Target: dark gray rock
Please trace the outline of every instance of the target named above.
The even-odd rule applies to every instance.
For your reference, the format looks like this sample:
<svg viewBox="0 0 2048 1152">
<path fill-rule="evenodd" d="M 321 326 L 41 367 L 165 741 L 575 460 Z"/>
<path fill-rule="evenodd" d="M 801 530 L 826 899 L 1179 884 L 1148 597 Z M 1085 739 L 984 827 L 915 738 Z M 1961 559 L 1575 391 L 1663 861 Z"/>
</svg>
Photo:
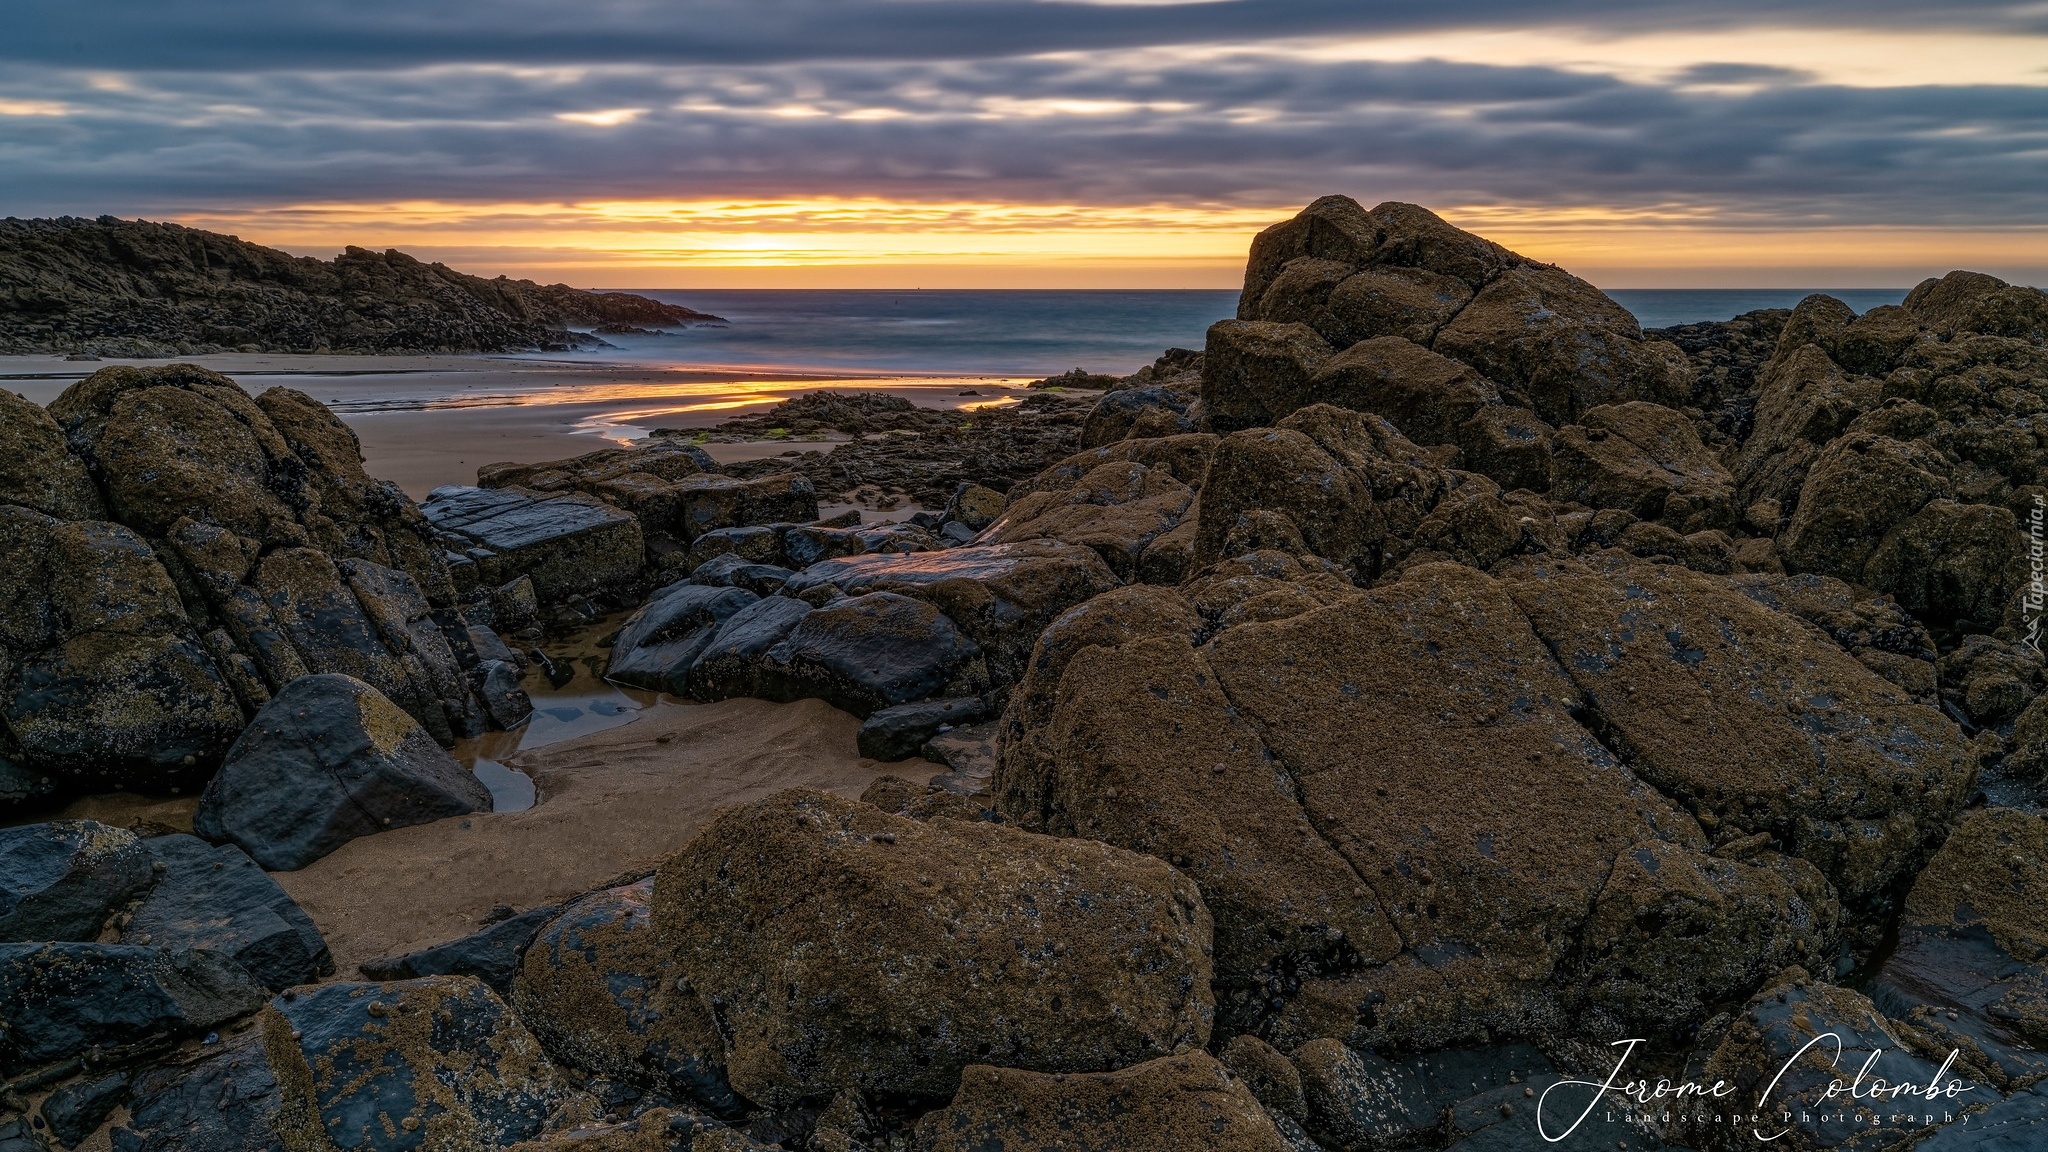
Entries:
<svg viewBox="0 0 2048 1152">
<path fill-rule="evenodd" d="M 295 679 L 257 714 L 202 795 L 193 828 L 207 840 L 238 843 L 261 866 L 273 871 L 299 869 L 359 836 L 491 808 L 489 790 L 440 748 L 418 724 L 368 684 L 336 673 Z"/>
<path fill-rule="evenodd" d="M 737 559 L 726 563 L 782 563 L 781 528 L 767 525 L 744 525 L 701 532 L 691 543 L 687 555 L 694 577 L 699 570 L 728 555 Z"/>
<path fill-rule="evenodd" d="M 1735 1018 L 1712 1053 L 1687 1078 L 1701 1083 L 1727 1082 L 1735 1099 L 1763 1102 L 1759 1110 L 1771 1115 L 1765 1134 L 1786 1130 L 1781 1146 L 1791 1148 L 1908 1148 L 1936 1126 L 1922 1121 L 1928 1103 L 1947 1103 L 1954 1112 L 1980 1101 L 1987 1093 L 1981 1088 L 1935 1102 L 1920 1096 L 1889 1101 L 1898 1107 L 1876 1107 L 1867 1094 L 1874 1080 L 1941 1089 L 1968 1078 L 1954 1067 L 1944 1072 L 1903 1044 L 1899 1029 L 1859 993 L 1813 980 L 1794 968 L 1782 983 L 1759 992 Z M 1698 1116 L 1682 1112 L 1675 1136 L 1707 1152 L 1730 1152 L 1759 1146 L 1749 1127 L 1715 1123 L 1711 1112 Z M 1861 1101 L 1844 1101 L 1840 1084 L 1861 1072 L 1866 1094 Z M 1848 1129 L 1840 1113 L 1867 1116 Z M 1824 1056 L 1793 1059 L 1810 1045 Z"/>
<path fill-rule="evenodd" d="M 1520 1084 L 1533 1076 L 1554 1071 L 1548 1061 L 1528 1045 L 1509 1045 L 1493 1049 L 1452 1050 L 1392 1061 L 1371 1052 L 1355 1051 L 1330 1038 L 1307 1043 L 1295 1055 L 1308 1111 L 1307 1129 L 1323 1140 L 1346 1146 L 1382 1147 L 1408 1145 L 1439 1125 L 1445 1111 L 1460 1100 L 1491 1089 Z"/>
<path fill-rule="evenodd" d="M 0 941 L 96 940 L 109 915 L 144 887 L 150 878 L 150 859 L 133 833 L 91 821 L 63 821 L 0 829 Z"/>
<path fill-rule="evenodd" d="M 0 943 L 0 1073 L 8 1075 L 75 1056 L 93 1047 L 116 1047 L 158 1037 L 186 1035 L 206 1029 L 259 1008 L 266 993 L 237 963 L 213 952 L 85 943 Z"/>
<path fill-rule="evenodd" d="M 688 582 L 701 585 L 721 587 L 733 587 L 732 574 L 738 570 L 763 562 L 746 556 L 736 551 L 718 553 L 692 568 Z M 763 533 L 769 530 L 760 528 Z"/>
<path fill-rule="evenodd" d="M 745 590 L 681 582 L 661 590 L 626 622 L 613 646 L 605 672 L 606 678 L 637 687 L 680 694 L 688 692 L 688 672 L 725 622 L 758 600 L 754 594 Z"/>
<path fill-rule="evenodd" d="M 790 529 L 782 535 L 782 550 L 784 559 L 791 568 L 801 569 L 826 559 L 863 554 L 868 550 L 862 532 L 857 529 L 829 528 L 803 526 Z"/>
<path fill-rule="evenodd" d="M 43 1101 L 40 1111 L 53 1136 L 66 1148 L 74 1147 L 97 1130 L 117 1106 L 127 1098 L 132 1081 L 126 1072 L 104 1077 L 78 1081 L 59 1088 Z"/>
<path fill-rule="evenodd" d="M 230 957 L 272 991 L 312 981 L 334 970 L 328 947 L 311 918 L 237 846 L 213 846 L 194 836 L 174 834 L 145 841 L 148 857 L 159 869 L 159 879 L 136 909 L 122 935 L 122 943 L 186 949 L 207 949 Z"/>
<path fill-rule="evenodd" d="M 898 705 L 877 710 L 866 719 L 856 736 L 861 756 L 886 761 L 902 760 L 912 756 L 943 727 L 965 724 L 983 719 L 989 714 L 985 703 L 977 697 L 961 697 Z"/>
<path fill-rule="evenodd" d="M 384 984 L 334 983 L 273 1000 L 262 1016 L 265 1050 L 283 1095 L 278 1126 L 288 1146 L 318 1147 L 317 1139 L 364 1152 L 409 1152 L 413 1149 L 496 1148 L 535 1138 L 566 1094 L 534 1038 L 487 987 L 471 978 L 439 976 Z"/>
<path fill-rule="evenodd" d="M 764 597 L 777 594 L 795 574 L 791 569 L 769 564 L 746 564 L 734 568 L 727 574 L 730 585 Z"/>
<path fill-rule="evenodd" d="M 1065 610 L 1120 585 L 1116 575 L 1092 548 L 1044 539 L 894 555 L 871 554 L 825 561 L 796 574 L 782 593 L 808 600 L 840 593 L 854 597 L 868 592 L 890 592 L 925 600 L 943 612 L 984 651 L 997 681 L 1012 682 L 1021 675 L 1040 634 Z"/>
<path fill-rule="evenodd" d="M 493 660 L 480 665 L 481 682 L 477 693 L 494 724 L 508 730 L 525 721 L 533 711 L 532 701 L 522 686 L 520 669 L 512 662 Z"/>
<path fill-rule="evenodd" d="M 2031 1089 L 2014 1094 L 1960 1123 L 1946 1123 L 1926 1139 L 1912 1146 L 1915 1152 L 2036 1152 L 2048 1144 L 2048 1084 L 2037 1084 Z"/>
<path fill-rule="evenodd" d="M 771 652 L 761 678 L 760 694 L 776 699 L 818 698 L 863 717 L 880 708 L 928 697 L 953 687 L 981 651 L 944 612 L 924 601 L 887 591 L 846 598 L 806 614 Z"/>
<path fill-rule="evenodd" d="M 522 955 L 537 932 L 560 912 L 562 905 L 545 905 L 520 913 L 470 935 L 411 953 L 367 961 L 360 966 L 363 976 L 377 981 L 402 980 L 438 975 L 472 976 L 484 982 L 502 997 L 509 997 Z"/>
<path fill-rule="evenodd" d="M 520 966 L 511 1000 L 518 1014 L 552 1056 L 581 1069 L 693 1099 L 723 1118 L 735 1119 L 745 1112 L 723 1074 L 721 1043 L 710 1016 L 694 994 L 680 988 L 665 948 L 650 927 L 651 880 L 583 896 L 536 935 Z"/>
<path fill-rule="evenodd" d="M 582 492 L 541 493 L 517 487 L 489 489 L 449 485 L 433 490 L 421 510 L 435 528 L 467 543 L 482 583 L 499 587 L 523 575 L 530 578 L 540 605 L 565 602 L 570 595 L 611 593 L 634 582 L 644 562 L 644 539 L 639 521 L 631 514 Z"/>
<path fill-rule="evenodd" d="M 0 1152 L 47 1152 L 48 1144 L 24 1116 L 0 1122 Z"/>
<path fill-rule="evenodd" d="M 768 656 L 813 609 L 803 601 L 781 596 L 766 596 L 729 616 L 705 645 L 688 674 L 689 694 L 697 700 L 707 702 L 733 697 L 759 694 L 763 672 L 768 666 Z"/>
<path fill-rule="evenodd" d="M 268 1066 L 258 1034 L 253 1031 L 228 1041 L 195 1062 L 150 1068 L 137 1076 L 127 1122 L 111 1132 L 113 1152 L 285 1152 L 275 1128 L 281 1101 L 278 1085 Z"/>
</svg>

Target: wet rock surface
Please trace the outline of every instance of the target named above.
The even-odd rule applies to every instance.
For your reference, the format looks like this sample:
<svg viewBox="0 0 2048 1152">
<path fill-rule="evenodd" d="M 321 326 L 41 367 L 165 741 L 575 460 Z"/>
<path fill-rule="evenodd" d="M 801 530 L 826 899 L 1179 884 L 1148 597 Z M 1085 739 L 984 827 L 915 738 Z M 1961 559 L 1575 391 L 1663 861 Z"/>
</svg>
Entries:
<svg viewBox="0 0 2048 1152">
<path fill-rule="evenodd" d="M 266 993 L 240 965 L 214 952 L 96 943 L 0 943 L 0 1008 L 4 1008 L 5 1032 L 0 1035 L 0 1071 L 10 1075 L 77 1056 L 94 1048 L 113 1048 L 193 1035 L 260 1007 Z"/>
<path fill-rule="evenodd" d="M 293 681 L 256 716 L 201 797 L 193 827 L 207 840 L 235 843 L 266 869 L 287 871 L 301 868 L 354 838 L 404 826 L 492 808 L 488 789 L 444 752 L 418 724 L 368 684 L 337 674 L 322 674 Z"/>
<path fill-rule="evenodd" d="M 155 883 L 129 915 L 121 936 L 122 942 L 180 949 L 205 949 L 231 958 L 262 985 L 274 990 L 313 981 L 333 971 L 333 963 L 321 934 L 306 913 L 237 846 L 213 846 L 193 836 L 175 834 L 152 838 L 145 843 Z"/>
<path fill-rule="evenodd" d="M 963 1071 L 961 1086 L 950 1105 L 923 1118 L 917 1131 L 922 1146 L 936 1152 L 966 1152 L 993 1147 L 1020 1150 L 1072 1149 L 1077 1151 L 1207 1149 L 1253 1152 L 1284 1152 L 1289 1147 L 1257 1100 L 1206 1052 L 1169 1056 L 1113 1072 L 1061 1076 L 977 1065 Z"/>
</svg>

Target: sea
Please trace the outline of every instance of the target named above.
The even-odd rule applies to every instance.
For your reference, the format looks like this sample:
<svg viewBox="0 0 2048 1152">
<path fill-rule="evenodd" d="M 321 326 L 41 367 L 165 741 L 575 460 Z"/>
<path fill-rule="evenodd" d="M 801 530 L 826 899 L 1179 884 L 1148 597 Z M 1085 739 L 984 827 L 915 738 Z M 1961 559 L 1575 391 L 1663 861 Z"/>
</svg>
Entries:
<svg viewBox="0 0 2048 1152">
<path fill-rule="evenodd" d="M 664 336 L 608 336 L 614 348 L 559 354 L 548 358 L 658 363 L 669 366 L 763 372 L 1012 377 L 1040 377 L 1079 367 L 1095 372 L 1128 374 L 1171 347 L 1201 348 L 1208 325 L 1235 314 L 1236 291 L 940 290 L 640 290 L 640 294 L 720 316 L 729 323 L 677 329 Z M 1608 292 L 1647 328 L 1725 319 L 1759 308 L 1788 308 L 1813 291 L 1834 295 L 1858 311 L 1902 301 L 1908 289 L 1822 289 L 1621 289 Z"/>
</svg>

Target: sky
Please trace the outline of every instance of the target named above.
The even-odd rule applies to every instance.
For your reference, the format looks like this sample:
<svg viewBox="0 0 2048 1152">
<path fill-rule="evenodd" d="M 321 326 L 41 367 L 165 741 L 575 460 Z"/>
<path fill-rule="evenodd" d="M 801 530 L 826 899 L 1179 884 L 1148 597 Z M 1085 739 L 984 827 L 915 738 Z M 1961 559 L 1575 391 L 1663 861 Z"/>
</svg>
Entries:
<svg viewBox="0 0 2048 1152">
<path fill-rule="evenodd" d="M 1960 266 L 2048 284 L 2048 2 L 1508 0 L 577 0 L 9 0 L 0 49 L 0 216 L 109 215 L 177 221 L 316 256 L 344 246 L 395 247 L 467 270 L 605 287 L 1236 287 L 1250 236 L 1321 194 L 1412 201 L 1531 256 L 1559 263 L 1605 287 L 1904 286 Z"/>
</svg>

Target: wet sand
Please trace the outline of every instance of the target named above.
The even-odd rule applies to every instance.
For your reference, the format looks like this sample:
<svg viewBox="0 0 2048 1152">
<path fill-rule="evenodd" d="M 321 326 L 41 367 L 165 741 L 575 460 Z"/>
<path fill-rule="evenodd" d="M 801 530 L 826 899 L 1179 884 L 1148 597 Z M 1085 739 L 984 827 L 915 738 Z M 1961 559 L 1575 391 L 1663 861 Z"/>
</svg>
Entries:
<svg viewBox="0 0 2048 1152">
<path fill-rule="evenodd" d="M 533 777 L 541 802 L 524 812 L 477 814 L 357 839 L 301 871 L 272 875 L 315 920 L 335 957 L 338 978 L 353 978 L 361 961 L 447 941 L 480 929 L 483 915 L 500 902 L 521 910 L 567 898 L 627 873 L 649 869 L 685 845 L 717 808 L 801 785 L 856 796 L 876 778 L 894 772 L 927 777 L 931 764 L 888 765 L 861 758 L 854 749 L 858 719 L 814 699 L 787 704 L 736 698 L 711 705 L 663 704 L 642 711 L 633 722 L 514 756 L 505 763 Z"/>
<path fill-rule="evenodd" d="M 229 375 L 254 394 L 278 384 L 299 389 L 325 402 L 358 433 L 369 474 L 395 482 L 416 500 L 443 483 L 473 483 L 479 465 L 505 460 L 534 461 L 566 457 L 643 438 L 656 428 L 700 428 L 822 388 L 889 392 L 928 408 L 961 408 L 1016 402 L 1021 378 L 810 375 L 636 363 L 621 360 L 463 356 L 306 356 L 222 354 L 188 360 Z M 51 356 L 0 356 L 0 386 L 45 405 L 92 371 L 112 365 L 160 365 L 171 361 L 70 361 Z M 763 445 L 754 452 L 772 455 L 787 448 Z"/>
</svg>

